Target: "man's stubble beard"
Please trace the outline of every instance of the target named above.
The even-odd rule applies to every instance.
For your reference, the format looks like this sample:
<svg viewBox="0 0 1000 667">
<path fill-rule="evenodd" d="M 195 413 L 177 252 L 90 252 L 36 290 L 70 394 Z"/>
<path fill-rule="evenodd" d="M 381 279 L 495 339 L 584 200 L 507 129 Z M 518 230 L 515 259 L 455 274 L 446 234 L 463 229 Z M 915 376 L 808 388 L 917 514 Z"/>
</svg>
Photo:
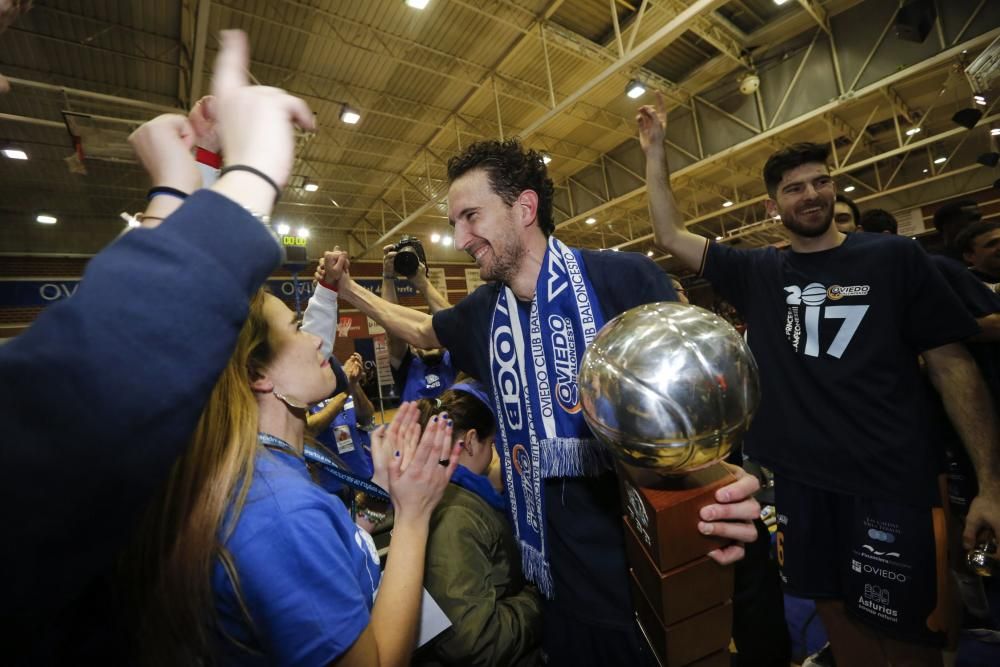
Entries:
<svg viewBox="0 0 1000 667">
<path fill-rule="evenodd" d="M 499 281 L 509 285 L 517 273 L 525 253 L 525 249 L 514 230 L 513 214 L 509 213 L 505 217 L 505 221 L 508 225 L 503 241 L 503 253 L 498 253 L 496 246 L 491 243 L 490 251 L 494 254 L 493 262 L 488 271 L 481 269 L 481 278 L 485 281 Z"/>
<path fill-rule="evenodd" d="M 802 223 L 793 215 L 786 216 L 785 214 L 781 213 L 781 221 L 785 228 L 797 235 L 806 238 L 815 238 L 825 234 L 833 222 L 834 212 L 833 206 L 830 206 L 825 221 L 816 227 L 810 227 Z"/>
</svg>

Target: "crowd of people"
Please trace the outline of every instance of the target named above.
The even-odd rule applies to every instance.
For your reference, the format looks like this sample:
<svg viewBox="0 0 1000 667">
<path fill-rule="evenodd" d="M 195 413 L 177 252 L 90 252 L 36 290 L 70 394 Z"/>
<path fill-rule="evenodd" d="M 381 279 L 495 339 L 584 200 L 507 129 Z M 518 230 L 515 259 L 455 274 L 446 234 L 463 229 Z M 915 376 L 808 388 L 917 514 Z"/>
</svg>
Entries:
<svg viewBox="0 0 1000 667">
<path fill-rule="evenodd" d="M 209 97 L 187 116 L 163 115 L 137 129 L 131 140 L 152 184 L 142 227 L 120 237 L 92 260 L 74 298 L 47 309 L 26 332 L 0 349 L 0 385 L 8 428 L 0 459 L 3 516 L 3 634 L 14 664 L 50 664 L 84 660 L 131 664 L 446 665 L 656 665 L 656 659 L 636 625 L 615 466 L 575 405 L 554 399 L 546 377 L 557 377 L 566 358 L 552 343 L 554 332 L 566 339 L 576 364 L 603 324 L 637 305 L 687 299 L 681 286 L 646 256 L 569 247 L 554 235 L 553 186 L 541 154 L 513 140 L 476 142 L 448 162 L 448 214 L 457 248 L 470 254 L 486 283 L 454 306 L 430 284 L 423 261 L 409 280 L 429 305 L 429 314 L 397 303 L 395 246 L 385 248 L 381 298 L 352 279 L 349 253 L 334 247 L 318 261 L 315 288 L 301 319 L 261 286 L 282 256 L 268 218 L 292 172 L 295 130 L 315 128 L 308 105 L 280 90 L 248 84 L 248 39 L 239 31 L 224 31 Z M 637 113 L 655 242 L 704 278 L 739 312 L 760 370 L 762 402 L 740 452 L 725 464 L 734 476 L 699 513 L 698 530 L 724 541 L 706 556 L 737 570 L 733 636 L 741 666 L 789 664 L 780 590 L 815 600 L 838 665 L 938 665 L 952 624 L 948 603 L 948 525 L 958 516 L 965 550 L 1000 531 L 1000 453 L 998 449 L 1000 224 L 979 221 L 969 205 L 938 210 L 935 222 L 954 256 L 930 259 L 883 210 L 866 211 L 836 192 L 824 145 L 796 144 L 774 153 L 764 166 L 768 213 L 782 218 L 791 248 L 736 249 L 689 232 L 672 193 L 664 152 L 665 115 L 662 101 Z M 401 404 L 389 423 L 376 426 L 359 356 L 333 357 L 340 300 L 384 326 Z M 744 457 L 774 471 L 778 527 L 776 565 L 760 517 L 758 477 L 744 470 Z M 441 608 L 449 627 L 418 642 L 425 594 Z M 223 155 L 222 172 L 207 179 L 192 153 L 195 146 Z M 965 482 L 960 516 L 939 483 L 943 472 Z M 385 562 L 371 537 L 392 527 Z M 928 423 L 932 414 L 951 434 Z"/>
</svg>

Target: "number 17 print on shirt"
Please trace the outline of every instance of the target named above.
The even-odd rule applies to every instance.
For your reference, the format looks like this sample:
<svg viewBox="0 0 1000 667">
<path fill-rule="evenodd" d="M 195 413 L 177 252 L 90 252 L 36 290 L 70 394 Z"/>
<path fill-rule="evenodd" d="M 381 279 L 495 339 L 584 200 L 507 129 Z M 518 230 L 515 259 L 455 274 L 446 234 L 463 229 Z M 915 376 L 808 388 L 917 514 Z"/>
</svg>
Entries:
<svg viewBox="0 0 1000 667">
<path fill-rule="evenodd" d="M 867 296 L 870 290 L 869 285 L 855 285 L 849 286 L 833 285 L 828 288 L 817 281 L 802 287 L 794 285 L 785 286 L 787 310 L 784 332 L 786 337 L 796 351 L 808 356 L 817 357 L 822 353 L 839 359 L 845 353 L 868 310 L 869 305 L 850 305 L 837 303 L 846 298 L 856 296 Z M 828 331 L 831 326 L 836 332 L 827 350 L 820 350 L 820 330 Z"/>
</svg>

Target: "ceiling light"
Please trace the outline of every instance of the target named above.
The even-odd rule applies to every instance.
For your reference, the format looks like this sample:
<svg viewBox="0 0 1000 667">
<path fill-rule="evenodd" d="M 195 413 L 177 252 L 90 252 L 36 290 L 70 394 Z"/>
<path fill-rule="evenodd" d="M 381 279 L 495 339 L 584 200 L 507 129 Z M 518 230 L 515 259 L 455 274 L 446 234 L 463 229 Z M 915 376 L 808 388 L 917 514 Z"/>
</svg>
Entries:
<svg viewBox="0 0 1000 667">
<path fill-rule="evenodd" d="M 914 127 L 907 129 L 905 133 L 908 136 L 913 136 L 921 132 L 921 128 L 919 127 Z"/>
<path fill-rule="evenodd" d="M 298 231 L 297 236 L 300 238 L 309 238 L 310 234 L 310 230 L 304 227 L 300 227 Z"/>
<path fill-rule="evenodd" d="M 341 121 L 347 124 L 357 124 L 361 118 L 360 113 L 346 105 L 344 105 L 341 111 L 340 117 Z"/>
<path fill-rule="evenodd" d="M 276 230 L 279 235 L 286 235 L 290 232 L 290 228 L 288 224 L 281 223 L 276 226 Z"/>
<path fill-rule="evenodd" d="M 727 200 L 723 202 L 722 207 L 727 208 L 728 208 L 734 205 L 732 201 L 731 200 Z"/>
<path fill-rule="evenodd" d="M 619 253 L 620 249 L 616 247 L 615 247 L 611 249 L 614 251 Z"/>
<path fill-rule="evenodd" d="M 929 170 L 928 168 L 924 168 L 921 172 L 925 174 L 929 172 Z"/>
<path fill-rule="evenodd" d="M 28 160 L 28 155 L 22 150 L 14 148 L 7 148 L 2 151 L 5 156 L 10 159 L 23 160 Z"/>
<path fill-rule="evenodd" d="M 440 234 L 435 232 L 431 236 L 431 242 L 434 243 L 439 243 L 441 240 L 441 236 Z"/>
<path fill-rule="evenodd" d="M 552 158 L 547 154 L 543 154 L 542 156 L 542 160 L 545 165 L 548 165 L 552 160 Z"/>
<path fill-rule="evenodd" d="M 992 128 L 990 132 L 991 136 L 1000 136 L 1000 128 Z"/>
<path fill-rule="evenodd" d="M 410 7 L 416 9 L 421 10 L 425 8 L 428 4 L 430 0 L 405 0 L 405 4 Z"/>
<path fill-rule="evenodd" d="M 652 250 L 648 250 L 646 254 L 649 257 L 653 257 L 654 255 L 654 251 Z"/>
<path fill-rule="evenodd" d="M 453 241 L 452 237 L 448 235 L 444 235 L 441 242 L 443 246 L 448 246 L 452 245 Z"/>
<path fill-rule="evenodd" d="M 974 103 L 981 106 L 985 106 L 987 102 L 985 95 L 981 93 L 975 93 L 973 96 Z"/>
<path fill-rule="evenodd" d="M 788 0 L 773 0 L 774 4 L 780 6 L 786 4 L 787 1 L 788 3 Z"/>
<path fill-rule="evenodd" d="M 723 239 L 723 237 L 721 236 L 716 236 L 715 239 L 717 241 L 722 241 Z"/>
<path fill-rule="evenodd" d="M 303 187 L 304 190 L 308 192 L 314 192 L 318 191 L 319 187 L 317 183 L 309 181 L 306 181 Z"/>
<path fill-rule="evenodd" d="M 597 222 L 596 218 L 592 217 L 588 217 L 585 221 L 586 224 L 591 225 L 595 224 Z"/>
<path fill-rule="evenodd" d="M 857 188 L 853 185 L 849 185 L 844 188 L 844 192 L 852 192 Z"/>
<path fill-rule="evenodd" d="M 933 161 L 934 164 L 941 164 L 947 161 L 947 157 L 943 156 L 936 157 Z"/>
<path fill-rule="evenodd" d="M 646 91 L 645 86 L 639 81 L 634 79 L 629 81 L 626 91 L 627 96 L 632 99 L 635 99 L 642 96 Z"/>
<path fill-rule="evenodd" d="M 54 224 L 57 222 L 57 218 L 53 216 L 45 214 L 39 214 L 36 218 L 36 222 L 43 224 Z"/>
</svg>

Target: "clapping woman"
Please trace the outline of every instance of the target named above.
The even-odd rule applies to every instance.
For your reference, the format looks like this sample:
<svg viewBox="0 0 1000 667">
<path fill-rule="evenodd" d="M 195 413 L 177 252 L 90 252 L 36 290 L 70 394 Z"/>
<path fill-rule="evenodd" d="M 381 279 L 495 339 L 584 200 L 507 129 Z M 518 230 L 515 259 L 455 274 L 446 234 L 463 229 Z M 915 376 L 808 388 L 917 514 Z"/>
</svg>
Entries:
<svg viewBox="0 0 1000 667">
<path fill-rule="evenodd" d="M 291 311 L 276 297 L 260 291 L 253 300 L 235 349 L 206 406 L 186 452 L 176 463 L 165 487 L 147 513 L 131 562 L 136 622 L 140 625 L 137 646 L 145 662 L 178 664 L 401 665 L 408 662 L 416 630 L 429 519 L 456 466 L 461 448 L 452 447 L 451 425 L 445 414 L 431 420 L 421 434 L 416 405 L 404 404 L 390 426 L 374 433 L 372 445 L 375 481 L 389 490 L 395 514 L 391 559 L 380 577 L 378 558 L 369 535 L 355 524 L 342 503 L 312 482 L 303 455 L 307 405 L 327 397 L 334 389 L 334 376 L 315 336 L 300 330 Z"/>
</svg>

